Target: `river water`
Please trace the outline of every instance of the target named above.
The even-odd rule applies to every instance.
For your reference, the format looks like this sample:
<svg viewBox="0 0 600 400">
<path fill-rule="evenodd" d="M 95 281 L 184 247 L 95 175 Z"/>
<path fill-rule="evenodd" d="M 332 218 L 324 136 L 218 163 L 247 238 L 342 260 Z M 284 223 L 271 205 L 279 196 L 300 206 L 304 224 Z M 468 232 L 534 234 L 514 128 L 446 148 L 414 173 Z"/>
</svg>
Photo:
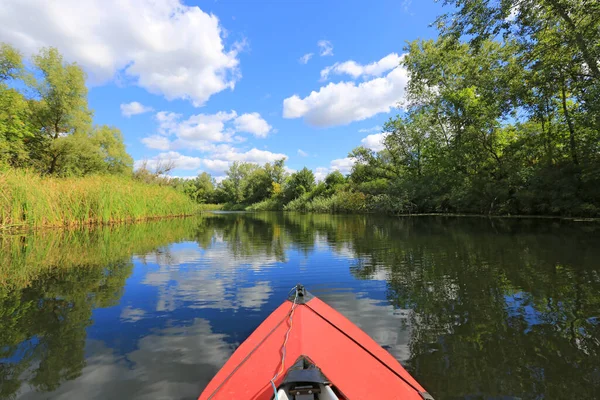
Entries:
<svg viewBox="0 0 600 400">
<path fill-rule="evenodd" d="M 600 224 L 535 220 L 425 217 L 397 218 L 269 213 L 216 213 L 198 217 L 77 231 L 42 230 L 30 235 L 0 235 L 0 398 L 39 399 L 194 399 L 241 342 L 285 299 L 289 290 L 298 282 L 346 316 L 388 350 L 437 399 L 600 399 Z"/>
</svg>

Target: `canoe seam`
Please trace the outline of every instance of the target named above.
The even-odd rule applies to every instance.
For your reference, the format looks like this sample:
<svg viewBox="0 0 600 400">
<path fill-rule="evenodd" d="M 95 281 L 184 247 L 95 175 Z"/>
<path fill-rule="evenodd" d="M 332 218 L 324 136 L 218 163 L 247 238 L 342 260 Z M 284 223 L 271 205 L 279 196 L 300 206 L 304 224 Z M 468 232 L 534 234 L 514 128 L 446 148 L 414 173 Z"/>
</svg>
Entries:
<svg viewBox="0 0 600 400">
<path fill-rule="evenodd" d="M 271 336 L 274 332 L 288 317 L 291 311 L 288 311 L 285 316 L 281 321 L 276 324 L 267 335 L 263 337 L 263 338 L 246 356 L 227 376 L 211 394 L 206 400 L 211 400 L 224 385 L 237 371 L 253 354 L 266 340 L 267 338 Z"/>
</svg>

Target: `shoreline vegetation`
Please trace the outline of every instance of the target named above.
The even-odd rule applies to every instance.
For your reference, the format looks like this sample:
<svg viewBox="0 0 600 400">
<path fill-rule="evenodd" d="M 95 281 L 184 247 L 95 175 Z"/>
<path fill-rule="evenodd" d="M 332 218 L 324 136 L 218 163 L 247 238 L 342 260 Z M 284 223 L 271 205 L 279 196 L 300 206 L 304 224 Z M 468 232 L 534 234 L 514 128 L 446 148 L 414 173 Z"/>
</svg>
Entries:
<svg viewBox="0 0 600 400">
<path fill-rule="evenodd" d="M 174 166 L 166 164 L 157 166 L 152 171 L 144 164 L 134 171 L 132 157 L 127 153 L 120 129 L 111 126 L 94 125 L 92 121 L 93 111 L 88 108 L 85 72 L 75 63 L 67 63 L 55 48 L 42 48 L 26 67 L 20 53 L 9 45 L 0 43 L 0 231 L 27 228 L 52 227 L 78 227 L 88 225 L 103 225 L 164 217 L 191 215 L 199 212 L 199 206 L 187 196 L 169 185 L 164 176 Z"/>
<path fill-rule="evenodd" d="M 0 197 L 0 229 L 27 227 L 35 228 L 44 227 L 71 227 L 89 225 L 104 225 L 165 217 L 187 216 L 198 213 L 198 206 L 189 200 L 187 196 L 169 187 L 146 184 L 125 176 L 95 176 L 66 178 L 42 177 L 33 171 L 23 170 L 0 171 L 0 186 L 2 190 Z"/>
</svg>

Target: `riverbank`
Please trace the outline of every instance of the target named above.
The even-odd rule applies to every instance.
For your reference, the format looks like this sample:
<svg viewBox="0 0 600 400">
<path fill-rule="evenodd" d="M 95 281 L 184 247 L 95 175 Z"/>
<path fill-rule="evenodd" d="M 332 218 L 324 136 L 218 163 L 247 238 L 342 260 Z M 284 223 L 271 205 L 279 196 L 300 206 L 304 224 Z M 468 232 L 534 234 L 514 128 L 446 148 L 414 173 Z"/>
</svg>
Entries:
<svg viewBox="0 0 600 400">
<path fill-rule="evenodd" d="M 303 200 L 290 202 L 286 206 L 272 199 L 249 205 L 228 203 L 219 205 L 211 205 L 215 210 L 259 212 L 266 211 L 295 212 L 313 214 L 365 214 L 388 215 L 396 217 L 457 217 L 515 219 L 549 219 L 579 222 L 600 222 L 600 217 L 557 215 L 508 214 L 457 213 L 453 212 L 393 212 L 391 207 L 378 207 L 378 203 L 370 201 L 370 199 L 355 195 L 352 202 L 343 203 L 335 196 L 326 199 L 318 198 L 312 201 Z"/>
<path fill-rule="evenodd" d="M 190 215 L 200 212 L 199 207 L 184 194 L 177 191 L 171 187 L 143 183 L 127 177 L 119 176 L 92 176 L 72 178 L 42 177 L 31 170 L 10 170 L 0 172 L 0 229 L 28 227 L 68 227 L 90 225 L 103 225 L 149 219 Z"/>
</svg>

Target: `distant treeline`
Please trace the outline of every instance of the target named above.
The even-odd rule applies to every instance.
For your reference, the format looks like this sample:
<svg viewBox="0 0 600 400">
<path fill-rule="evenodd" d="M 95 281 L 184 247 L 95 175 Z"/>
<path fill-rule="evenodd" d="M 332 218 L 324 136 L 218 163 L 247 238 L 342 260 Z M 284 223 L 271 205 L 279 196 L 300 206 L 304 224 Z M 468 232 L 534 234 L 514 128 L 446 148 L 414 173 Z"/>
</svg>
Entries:
<svg viewBox="0 0 600 400">
<path fill-rule="evenodd" d="M 376 211 L 392 213 L 429 213 L 528 214 L 574 216 L 600 216 L 600 4 L 596 1 L 562 0 L 511 0 L 496 2 L 481 0 L 445 0 L 455 10 L 437 19 L 440 36 L 435 40 L 419 40 L 409 43 L 402 62 L 409 76 L 403 113 L 384 124 L 382 151 L 358 147 L 348 155 L 357 161 L 348 177 L 335 173 L 317 185 L 310 171 L 305 169 L 286 177 L 280 164 L 259 167 L 243 164 L 233 165 L 223 182 L 215 186 L 209 175 L 201 175 L 195 181 L 175 182 L 198 201 L 250 205 L 249 209 L 279 209 L 328 212 L 343 211 Z"/>
</svg>

